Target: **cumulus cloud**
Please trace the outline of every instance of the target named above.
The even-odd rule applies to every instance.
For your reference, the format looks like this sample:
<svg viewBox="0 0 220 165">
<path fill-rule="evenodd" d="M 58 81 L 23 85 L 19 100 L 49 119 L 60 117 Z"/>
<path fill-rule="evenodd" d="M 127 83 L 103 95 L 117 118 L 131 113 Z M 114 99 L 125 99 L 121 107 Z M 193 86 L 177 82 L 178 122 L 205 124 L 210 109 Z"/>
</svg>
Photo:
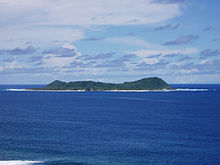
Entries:
<svg viewBox="0 0 220 165">
<path fill-rule="evenodd" d="M 220 61 L 218 60 L 211 60 L 207 59 L 209 60 L 203 60 L 199 63 L 192 62 L 186 63 L 173 64 L 171 67 L 175 72 L 183 74 L 199 74 L 197 75 L 204 74 L 219 74 L 220 66 Z"/>
<path fill-rule="evenodd" d="M 188 59 L 187 56 L 198 52 L 198 49 L 196 48 L 187 48 L 185 49 L 145 49 L 129 52 L 136 55 L 138 60 L 136 60 L 136 68 L 139 68 L 139 70 L 144 69 L 149 69 L 151 66 L 153 70 L 161 69 L 166 67 L 171 64 L 169 63 L 172 61 L 176 61 L 181 62 Z"/>
<path fill-rule="evenodd" d="M 161 56 L 168 56 L 172 54 L 178 54 L 189 55 L 194 54 L 198 52 L 198 49 L 196 48 L 186 48 L 184 49 L 143 49 L 135 51 L 127 51 L 127 53 L 130 53 L 135 54 L 139 57 L 151 57 L 152 55 Z"/>
<path fill-rule="evenodd" d="M 190 43 L 198 39 L 199 37 L 196 35 L 183 35 L 181 36 L 176 39 L 172 41 L 167 42 L 162 45 L 166 45 L 169 46 L 172 45 L 181 45 L 185 44 Z"/>
<path fill-rule="evenodd" d="M 43 56 L 34 56 L 30 57 L 29 61 L 35 63 L 35 65 L 41 65 L 47 67 L 58 67 L 63 68 L 61 67 L 67 66 L 74 62 L 75 61 L 77 61 L 77 58 L 82 55 L 81 54 L 74 45 L 68 44 L 70 43 L 66 43 L 61 47 L 54 48 L 52 49 L 46 50 L 42 52 Z"/>
<path fill-rule="evenodd" d="M 151 65 L 159 63 L 159 59 L 157 58 L 145 58 L 142 60 L 140 61 L 144 61 L 145 64 L 151 64 Z"/>
<path fill-rule="evenodd" d="M 73 45 L 69 43 L 65 43 L 62 47 L 63 48 L 72 50 L 70 49 L 75 50 L 77 51 L 77 48 Z"/>
</svg>

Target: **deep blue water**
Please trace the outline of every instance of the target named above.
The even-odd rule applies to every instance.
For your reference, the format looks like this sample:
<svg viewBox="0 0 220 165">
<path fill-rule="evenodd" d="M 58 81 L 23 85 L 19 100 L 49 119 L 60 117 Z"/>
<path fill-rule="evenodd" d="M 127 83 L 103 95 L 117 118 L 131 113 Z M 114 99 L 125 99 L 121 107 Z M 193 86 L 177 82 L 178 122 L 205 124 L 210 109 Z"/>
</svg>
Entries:
<svg viewBox="0 0 220 165">
<path fill-rule="evenodd" d="M 37 85 L 0 85 L 0 163 L 7 160 L 25 160 L 40 161 L 43 163 L 35 163 L 41 165 L 152 165 L 220 165 L 220 85 L 172 85 L 176 88 L 203 89 L 209 89 L 206 91 L 186 91 L 164 92 L 55 92 L 7 91 L 4 89 L 13 88 L 21 88 L 41 87 Z"/>
</svg>

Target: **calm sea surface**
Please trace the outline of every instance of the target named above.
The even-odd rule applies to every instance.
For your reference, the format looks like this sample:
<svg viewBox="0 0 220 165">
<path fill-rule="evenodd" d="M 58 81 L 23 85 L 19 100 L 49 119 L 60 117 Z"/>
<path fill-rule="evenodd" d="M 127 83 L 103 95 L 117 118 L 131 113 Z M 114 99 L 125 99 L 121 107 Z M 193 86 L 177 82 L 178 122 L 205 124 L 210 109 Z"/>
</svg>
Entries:
<svg viewBox="0 0 220 165">
<path fill-rule="evenodd" d="M 220 85 L 171 85 L 176 88 L 187 89 L 173 92 L 54 92 L 8 91 L 5 89 L 19 89 L 35 87 L 42 87 L 35 85 L 0 85 L 0 165 L 16 164 L 19 165 L 34 164 L 43 165 L 220 165 Z"/>
</svg>

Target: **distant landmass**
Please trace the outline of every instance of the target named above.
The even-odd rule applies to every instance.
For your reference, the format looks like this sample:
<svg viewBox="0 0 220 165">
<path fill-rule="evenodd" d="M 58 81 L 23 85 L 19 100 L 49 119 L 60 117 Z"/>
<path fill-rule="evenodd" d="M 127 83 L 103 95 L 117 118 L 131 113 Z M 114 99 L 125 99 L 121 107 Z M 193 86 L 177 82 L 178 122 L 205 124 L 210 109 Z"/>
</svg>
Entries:
<svg viewBox="0 0 220 165">
<path fill-rule="evenodd" d="M 160 78 L 156 77 L 148 77 L 150 78 L 145 78 L 135 81 L 120 83 L 106 83 L 102 82 L 86 81 L 62 82 L 64 81 L 62 81 L 56 80 L 49 84 L 45 87 L 44 88 L 40 88 L 30 89 L 33 90 L 76 90 L 95 91 L 114 90 L 168 90 L 172 88 L 165 82 L 165 81 Z"/>
</svg>

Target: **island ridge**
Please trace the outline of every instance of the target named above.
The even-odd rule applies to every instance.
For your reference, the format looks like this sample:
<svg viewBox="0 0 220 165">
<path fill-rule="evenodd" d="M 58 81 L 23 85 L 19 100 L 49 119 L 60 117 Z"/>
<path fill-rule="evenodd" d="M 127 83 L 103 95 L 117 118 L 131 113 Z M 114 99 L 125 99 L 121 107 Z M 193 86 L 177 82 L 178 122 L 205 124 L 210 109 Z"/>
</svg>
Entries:
<svg viewBox="0 0 220 165">
<path fill-rule="evenodd" d="M 150 77 L 148 78 L 144 78 L 136 81 L 120 83 L 109 83 L 90 81 L 83 81 L 65 82 L 57 80 L 56 80 L 49 84 L 45 87 L 41 88 L 37 88 L 31 89 L 29 90 L 76 90 L 93 91 L 97 91 L 116 90 L 168 90 L 172 89 L 165 81 L 160 78 L 156 77 Z"/>
</svg>

